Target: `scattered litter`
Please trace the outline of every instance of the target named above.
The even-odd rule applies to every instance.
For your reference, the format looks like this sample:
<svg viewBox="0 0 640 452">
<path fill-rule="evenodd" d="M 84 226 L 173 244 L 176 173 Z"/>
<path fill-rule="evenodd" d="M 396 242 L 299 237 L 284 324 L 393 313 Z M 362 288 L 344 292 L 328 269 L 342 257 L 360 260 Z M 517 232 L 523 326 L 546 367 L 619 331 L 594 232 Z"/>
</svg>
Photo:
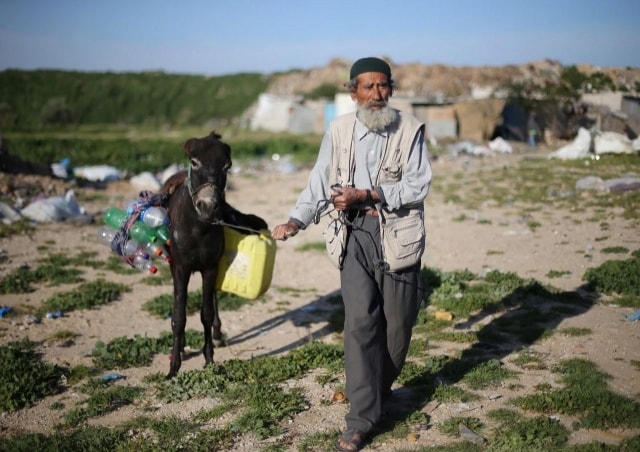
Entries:
<svg viewBox="0 0 640 452">
<path fill-rule="evenodd" d="M 486 439 L 474 432 L 465 425 L 460 423 L 459 430 L 460 435 L 463 439 L 479 444 L 484 444 L 486 441 Z"/>
<path fill-rule="evenodd" d="M 416 442 L 419 440 L 420 436 L 419 434 L 414 432 L 411 432 L 407 434 L 407 440 L 410 442 Z"/>
<path fill-rule="evenodd" d="M 84 179 L 90 181 L 116 181 L 122 179 L 122 173 L 115 167 L 107 165 L 98 165 L 96 166 L 91 166 L 77 167 L 73 169 L 74 176 L 77 178 Z"/>
<path fill-rule="evenodd" d="M 627 136 L 617 132 L 609 131 L 597 133 L 594 139 L 594 149 L 596 154 L 598 155 L 606 153 L 623 154 L 630 154 L 635 152 L 633 148 L 631 140 Z"/>
<path fill-rule="evenodd" d="M 159 181 L 163 184 L 173 175 L 180 171 L 185 169 L 184 165 L 172 164 L 161 172 L 162 173 L 159 173 L 157 177 Z"/>
<path fill-rule="evenodd" d="M 488 396 L 488 399 L 491 400 L 496 400 L 501 398 L 502 396 L 499 394 L 492 394 Z"/>
<path fill-rule="evenodd" d="M 131 177 L 130 181 L 131 185 L 135 187 L 139 191 L 147 190 L 156 192 L 161 189 L 161 184 L 154 174 L 150 172 L 146 171 L 138 174 L 138 175 Z"/>
<path fill-rule="evenodd" d="M 480 409 L 483 407 L 479 404 L 475 403 L 468 403 L 460 402 L 462 403 L 457 403 L 452 405 L 452 411 L 459 413 Z"/>
<path fill-rule="evenodd" d="M 8 205 L 4 203 L 0 202 L 0 221 L 5 224 L 10 224 L 15 222 L 21 219 L 21 217 L 19 213 Z"/>
<path fill-rule="evenodd" d="M 332 397 L 332 403 L 346 403 L 347 401 L 347 397 L 345 392 L 341 391 L 335 391 Z"/>
<path fill-rule="evenodd" d="M 126 378 L 124 375 L 117 373 L 106 373 L 102 375 L 101 379 L 106 382 L 109 381 L 114 381 Z"/>
<path fill-rule="evenodd" d="M 46 318 L 51 319 L 56 319 L 64 316 L 64 314 L 59 310 L 58 310 L 54 312 L 47 312 L 46 314 Z"/>
<path fill-rule="evenodd" d="M 576 190 L 593 190 L 605 192 L 607 191 L 612 192 L 619 192 L 631 190 L 636 190 L 640 189 L 640 177 L 633 175 L 623 175 L 623 176 L 606 180 L 596 176 L 589 176 L 579 179 L 576 183 Z"/>
<path fill-rule="evenodd" d="M 449 312 L 445 311 L 436 311 L 435 313 L 435 317 L 437 320 L 452 321 L 453 319 L 453 314 Z"/>
<path fill-rule="evenodd" d="M 578 180 L 576 183 L 576 190 L 589 190 L 604 191 L 608 190 L 603 179 L 599 177 L 595 176 L 588 176 Z"/>
<path fill-rule="evenodd" d="M 40 317 L 35 316 L 31 315 L 25 315 L 23 319 L 23 325 L 27 326 L 33 324 L 39 324 L 41 321 Z"/>
<path fill-rule="evenodd" d="M 574 141 L 564 146 L 549 154 L 548 153 L 548 158 L 555 158 L 565 160 L 572 159 L 585 158 L 590 155 L 591 132 L 584 128 L 580 128 L 577 135 L 574 140 Z"/>
<path fill-rule="evenodd" d="M 80 206 L 77 201 L 75 194 L 73 190 L 69 190 L 64 196 L 58 196 L 36 200 L 20 211 L 21 215 L 31 220 L 39 222 L 63 221 L 65 220 L 80 219 L 89 223 L 91 219 Z"/>
<path fill-rule="evenodd" d="M 497 137 L 492 141 L 490 141 L 488 145 L 489 149 L 495 152 L 499 152 L 503 154 L 511 154 L 513 151 L 512 145 L 501 137 Z"/>
<path fill-rule="evenodd" d="M 634 140 L 633 143 L 626 135 L 619 133 L 610 131 L 602 132 L 594 132 L 592 137 L 592 132 L 584 128 L 580 128 L 574 141 L 549 154 L 547 158 L 556 158 L 565 160 L 592 157 L 597 157 L 603 154 L 632 154 L 637 152 L 638 143 Z"/>
<path fill-rule="evenodd" d="M 639 310 L 635 312 L 635 313 L 627 315 L 626 317 L 628 321 L 636 321 L 640 320 L 640 310 Z"/>
<path fill-rule="evenodd" d="M 0 307 L 0 318 L 3 318 L 4 316 L 12 311 L 12 308 L 8 306 L 2 306 L 4 307 Z"/>
<path fill-rule="evenodd" d="M 630 190 L 635 190 L 640 189 L 640 177 L 629 175 L 620 177 L 609 179 L 604 182 L 610 192 L 618 192 Z"/>
<path fill-rule="evenodd" d="M 490 148 L 488 146 L 476 144 L 470 141 L 462 141 L 447 145 L 448 151 L 454 156 L 464 153 L 477 156 L 488 155 L 492 153 Z"/>
</svg>

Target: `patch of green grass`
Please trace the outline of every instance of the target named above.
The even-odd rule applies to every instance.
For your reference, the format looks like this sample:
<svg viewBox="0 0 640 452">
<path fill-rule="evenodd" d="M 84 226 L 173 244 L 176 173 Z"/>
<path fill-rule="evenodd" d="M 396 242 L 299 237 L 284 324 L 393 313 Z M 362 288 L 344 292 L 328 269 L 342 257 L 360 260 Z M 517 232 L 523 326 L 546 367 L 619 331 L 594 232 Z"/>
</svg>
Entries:
<svg viewBox="0 0 640 452">
<path fill-rule="evenodd" d="M 543 225 L 540 222 L 532 220 L 531 220 L 526 223 L 529 228 L 530 229 L 534 232 Z"/>
<path fill-rule="evenodd" d="M 503 380 L 510 379 L 516 377 L 517 372 L 507 369 L 497 359 L 492 359 L 485 362 L 479 363 L 464 375 L 461 381 L 472 389 L 482 389 L 499 386 Z"/>
<path fill-rule="evenodd" d="M 460 424 L 464 426 L 477 433 L 481 431 L 484 425 L 480 419 L 476 417 L 453 416 L 445 420 L 438 425 L 438 429 L 444 434 L 453 437 L 459 437 Z"/>
<path fill-rule="evenodd" d="M 478 337 L 477 333 L 473 332 L 467 332 L 445 331 L 442 331 L 434 333 L 429 337 L 433 340 L 453 342 L 456 343 L 473 343 L 477 341 Z"/>
<path fill-rule="evenodd" d="M 79 335 L 78 334 L 70 330 L 65 329 L 63 330 L 59 330 L 50 335 L 48 339 L 49 342 L 62 342 L 70 340 L 72 340 Z"/>
<path fill-rule="evenodd" d="M 577 358 L 564 361 L 551 370 L 561 375 L 560 381 L 565 384 L 563 388 L 517 398 L 513 400 L 514 404 L 522 409 L 551 414 L 551 413 L 564 414 L 577 417 L 581 428 L 597 428 L 604 429 L 621 427 L 634 428 L 640 427 L 640 404 L 636 401 L 615 393 L 609 389 L 607 383 L 608 375 L 600 371 L 592 362 Z"/>
<path fill-rule="evenodd" d="M 491 450 L 500 451 L 549 451 L 560 450 L 567 442 L 569 438 L 569 432 L 561 423 L 546 416 L 541 416 L 533 418 L 515 418 L 517 421 L 506 419 L 502 416 L 500 417 L 505 421 L 494 432 L 490 444 Z"/>
<path fill-rule="evenodd" d="M 546 366 L 543 361 L 538 354 L 528 351 L 524 351 L 518 354 L 518 355 L 512 362 L 522 368 L 526 370 L 537 370 L 546 369 Z"/>
<path fill-rule="evenodd" d="M 314 251 L 320 251 L 324 252 L 326 250 L 326 246 L 324 242 L 310 242 L 296 247 L 295 250 L 299 252 Z"/>
<path fill-rule="evenodd" d="M 571 275 L 571 271 L 554 270 L 550 270 L 545 276 L 550 279 L 555 278 L 559 278 L 565 276 Z"/>
<path fill-rule="evenodd" d="M 447 403 L 454 402 L 466 402 L 470 401 L 479 400 L 480 398 L 479 396 L 454 385 L 447 385 L 444 384 L 436 386 L 433 396 L 433 399 L 438 401 Z"/>
<path fill-rule="evenodd" d="M 296 447 L 299 452 L 311 452 L 318 451 L 333 450 L 336 439 L 341 433 L 339 430 L 324 433 L 323 432 L 309 433 L 296 440 Z M 288 449 L 282 449 L 283 452 Z"/>
<path fill-rule="evenodd" d="M 80 309 L 91 309 L 111 302 L 120 299 L 121 293 L 131 291 L 131 288 L 123 284 L 115 283 L 100 279 L 93 281 L 84 283 L 72 290 L 56 294 L 43 301 L 38 313 L 52 312 L 60 310 L 64 313 Z"/>
<path fill-rule="evenodd" d="M 276 385 L 256 382 L 252 384 L 245 385 L 238 391 L 231 391 L 237 400 L 242 400 L 242 414 L 231 423 L 232 430 L 252 433 L 261 439 L 281 433 L 279 422 L 285 419 L 290 419 L 296 414 L 308 408 L 308 405 L 299 387 L 286 392 Z M 239 395 L 242 399 L 237 399 Z"/>
<path fill-rule="evenodd" d="M 131 404 L 144 392 L 142 388 L 129 386 L 111 385 L 100 380 L 91 380 L 90 382 L 80 387 L 79 390 L 84 393 L 89 395 L 88 399 L 80 403 L 85 407 L 71 410 L 64 415 L 65 423 L 69 426 L 77 426 L 81 423 L 85 422 L 88 418 L 102 416 L 118 409 L 123 406 Z"/>
<path fill-rule="evenodd" d="M 119 337 L 114 339 L 107 344 L 102 341 L 97 341 L 91 354 L 95 366 L 101 369 L 121 369 L 133 367 L 137 367 L 149 365 L 152 361 L 154 356 L 161 351 L 166 350 L 166 346 L 156 339 L 135 335 L 134 338 Z"/>
<path fill-rule="evenodd" d="M 416 356 L 420 357 L 424 355 L 429 349 L 429 344 L 428 339 L 420 337 L 416 335 L 413 336 L 409 347 L 408 356 Z"/>
<path fill-rule="evenodd" d="M 58 382 L 67 370 L 63 367 L 43 362 L 39 354 L 36 350 L 36 343 L 25 339 L 17 342 L 12 342 L 6 345 L 0 346 L 0 389 L 0 411 L 12 411 L 31 406 L 39 400 L 58 391 Z"/>
<path fill-rule="evenodd" d="M 629 249 L 625 247 L 619 246 L 615 246 L 611 247 L 607 247 L 602 249 L 601 252 L 604 254 L 625 254 L 629 252 Z"/>
<path fill-rule="evenodd" d="M 32 284 L 39 282 L 38 276 L 26 266 L 22 266 L 15 269 L 11 272 L 0 279 L 0 294 L 19 293 L 28 293 L 36 291 Z"/>
<path fill-rule="evenodd" d="M 43 451 L 54 450 L 58 451 L 84 450 L 88 451 L 127 450 L 135 449 L 121 449 L 128 441 L 128 433 L 125 429 L 93 426 L 86 426 L 79 429 L 67 430 L 56 429 L 50 436 L 39 433 L 29 433 L 3 438 L 3 449 L 10 451 Z M 138 450 L 153 451 L 154 449 L 147 447 Z"/>
<path fill-rule="evenodd" d="M 340 346 L 329 345 L 319 342 L 313 342 L 292 350 L 289 354 L 280 357 L 266 356 L 249 360 L 229 360 L 223 363 L 208 366 L 203 370 L 180 372 L 171 380 L 161 382 L 158 388 L 158 398 L 168 402 L 183 400 L 201 396 L 215 396 L 240 383 L 262 382 L 266 383 L 278 383 L 291 378 L 298 378 L 311 369 L 326 368 L 336 372 L 343 367 L 343 352 Z"/>
<path fill-rule="evenodd" d="M 588 328 L 571 327 L 567 327 L 560 330 L 559 331 L 560 333 L 569 336 L 577 337 L 578 336 L 583 336 L 587 335 L 592 334 L 592 330 Z"/>
<path fill-rule="evenodd" d="M 17 235 L 29 235 L 34 234 L 35 228 L 28 220 L 24 219 L 20 219 L 20 220 L 7 224 L 0 222 L 0 238 L 5 238 Z"/>
<path fill-rule="evenodd" d="M 143 304 L 142 309 L 157 317 L 164 319 L 172 317 L 174 298 L 172 294 L 165 294 L 152 298 Z M 256 300 L 250 300 L 238 296 L 234 294 L 218 291 L 217 294 L 218 306 L 220 311 L 236 311 L 240 309 L 244 306 L 256 302 Z M 187 293 L 186 314 L 191 315 L 200 311 L 202 304 L 202 292 L 199 288 L 198 290 Z"/>
<path fill-rule="evenodd" d="M 630 364 L 635 368 L 638 370 L 640 370 L 640 360 L 632 360 L 634 359 L 630 360 Z"/>
<path fill-rule="evenodd" d="M 587 281 L 590 288 L 598 292 L 606 294 L 616 294 L 640 296 L 640 258 L 635 256 L 626 260 L 610 260 L 603 263 L 599 266 L 588 269 L 583 276 L 583 281 Z"/>
</svg>

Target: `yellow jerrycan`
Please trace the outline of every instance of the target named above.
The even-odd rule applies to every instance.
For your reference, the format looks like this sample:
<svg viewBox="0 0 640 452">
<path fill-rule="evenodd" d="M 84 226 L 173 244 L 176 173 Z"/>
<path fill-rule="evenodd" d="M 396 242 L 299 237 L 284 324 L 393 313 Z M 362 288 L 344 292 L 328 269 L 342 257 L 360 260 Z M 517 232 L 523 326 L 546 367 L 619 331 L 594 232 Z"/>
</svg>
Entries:
<svg viewBox="0 0 640 452">
<path fill-rule="evenodd" d="M 269 289 L 271 282 L 275 260 L 276 244 L 269 231 L 265 230 L 258 233 L 244 234 L 227 226 L 223 226 L 224 234 L 225 250 L 219 262 L 219 270 L 216 285 L 217 290 L 237 295 L 243 298 L 252 300 L 257 298 Z"/>
</svg>

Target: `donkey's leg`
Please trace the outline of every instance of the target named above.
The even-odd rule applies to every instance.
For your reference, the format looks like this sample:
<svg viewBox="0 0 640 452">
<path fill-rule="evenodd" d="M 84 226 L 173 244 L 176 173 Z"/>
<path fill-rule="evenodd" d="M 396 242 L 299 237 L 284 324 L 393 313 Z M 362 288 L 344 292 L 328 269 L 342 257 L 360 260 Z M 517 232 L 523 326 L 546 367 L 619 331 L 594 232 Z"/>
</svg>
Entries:
<svg viewBox="0 0 640 452">
<path fill-rule="evenodd" d="M 174 303 L 171 323 L 173 335 L 172 349 L 170 357 L 170 369 L 166 379 L 174 377 L 178 372 L 181 366 L 182 359 L 182 355 L 185 345 L 186 311 L 188 283 L 190 278 L 190 273 L 181 271 L 172 268 L 174 287 Z"/>
<path fill-rule="evenodd" d="M 203 352 L 206 364 L 213 363 L 214 345 L 214 341 L 218 342 L 222 339 L 221 330 L 221 324 L 218 313 L 217 300 L 215 285 L 217 274 L 217 269 L 208 269 L 202 272 L 203 288 L 203 293 L 201 313 L 201 319 L 204 329 L 204 339 L 205 343 Z"/>
</svg>

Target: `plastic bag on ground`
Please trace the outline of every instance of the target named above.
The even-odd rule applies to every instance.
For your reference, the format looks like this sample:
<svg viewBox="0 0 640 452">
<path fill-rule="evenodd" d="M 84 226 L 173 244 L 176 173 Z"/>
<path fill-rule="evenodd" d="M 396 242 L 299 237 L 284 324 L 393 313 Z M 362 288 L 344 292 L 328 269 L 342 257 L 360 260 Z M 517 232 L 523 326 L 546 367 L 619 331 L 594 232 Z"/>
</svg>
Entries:
<svg viewBox="0 0 640 452">
<path fill-rule="evenodd" d="M 37 222 L 44 222 L 63 221 L 71 219 L 76 220 L 80 220 L 90 222 L 90 218 L 79 205 L 73 190 L 69 190 L 64 196 L 59 196 L 36 200 L 28 205 L 19 212 L 24 217 Z"/>
</svg>

